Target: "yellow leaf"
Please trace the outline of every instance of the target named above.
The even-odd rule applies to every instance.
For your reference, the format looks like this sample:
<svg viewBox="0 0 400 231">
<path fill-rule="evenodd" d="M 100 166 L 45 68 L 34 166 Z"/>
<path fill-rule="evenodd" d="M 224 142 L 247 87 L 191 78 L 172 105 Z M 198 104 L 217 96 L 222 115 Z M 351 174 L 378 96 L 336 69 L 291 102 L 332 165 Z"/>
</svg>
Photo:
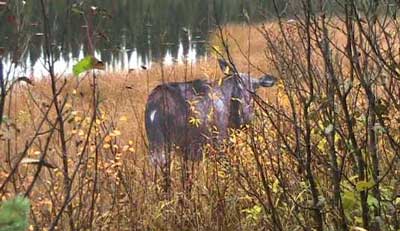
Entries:
<svg viewBox="0 0 400 231">
<path fill-rule="evenodd" d="M 194 126 L 197 127 L 199 127 L 200 123 L 201 125 L 201 120 L 199 118 L 191 117 L 189 119 L 189 123 Z"/>
<path fill-rule="evenodd" d="M 110 132 L 110 136 L 114 136 L 114 137 L 122 135 L 120 134 L 122 133 L 118 130 L 114 130 L 111 134 Z"/>
<path fill-rule="evenodd" d="M 232 72 L 229 66 L 226 66 L 223 72 L 225 75 L 231 75 L 232 73 Z"/>
<path fill-rule="evenodd" d="M 75 122 L 79 122 L 83 119 L 81 117 L 77 116 L 74 117 Z"/>
<path fill-rule="evenodd" d="M 221 86 L 223 82 L 223 78 L 220 78 L 218 81 L 218 85 Z"/>
<path fill-rule="evenodd" d="M 61 171 L 57 171 L 55 175 L 57 176 L 55 177 L 62 177 L 63 175 Z"/>
<path fill-rule="evenodd" d="M 220 50 L 219 46 L 215 45 L 213 45 L 212 48 L 216 55 L 217 55 L 221 54 L 221 50 Z"/>
<path fill-rule="evenodd" d="M 397 197 L 395 201 L 395 205 L 400 205 L 400 197 Z"/>
<path fill-rule="evenodd" d="M 103 147 L 104 149 L 108 149 L 112 146 L 111 145 L 107 143 L 108 144 L 104 144 Z"/>
<path fill-rule="evenodd" d="M 124 147 L 123 145 L 122 151 L 126 152 L 129 148 L 129 145 L 125 145 Z"/>
<path fill-rule="evenodd" d="M 127 121 L 127 117 L 125 116 L 121 116 L 119 120 L 122 121 Z"/>
<path fill-rule="evenodd" d="M 109 142 L 111 141 L 112 137 L 111 136 L 107 136 L 104 138 L 104 142 L 108 143 Z"/>
<path fill-rule="evenodd" d="M 351 228 L 351 231 L 369 231 L 365 229 L 361 227 L 360 227 L 355 226 Z"/>
</svg>

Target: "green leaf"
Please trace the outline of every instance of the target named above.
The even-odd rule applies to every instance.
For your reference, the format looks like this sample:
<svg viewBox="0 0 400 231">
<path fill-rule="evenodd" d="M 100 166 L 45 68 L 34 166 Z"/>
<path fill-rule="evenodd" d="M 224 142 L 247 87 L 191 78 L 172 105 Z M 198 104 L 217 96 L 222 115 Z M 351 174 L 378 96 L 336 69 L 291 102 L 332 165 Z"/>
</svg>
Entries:
<svg viewBox="0 0 400 231">
<path fill-rule="evenodd" d="M 28 225 L 28 219 L 30 208 L 30 203 L 28 199 L 21 196 L 17 196 L 17 197 L 11 200 L 6 201 L 1 204 L 0 211 L 0 231 L 23 231 L 27 229 Z"/>
<path fill-rule="evenodd" d="M 104 69 L 104 67 L 103 63 L 92 56 L 86 56 L 86 57 L 73 66 L 73 71 L 74 75 L 78 76 L 80 74 L 86 71 L 93 69 Z"/>
<path fill-rule="evenodd" d="M 262 211 L 262 207 L 259 205 L 254 205 L 252 208 L 244 209 L 241 211 L 247 214 L 247 219 L 250 219 L 256 221 L 259 219 Z"/>
<path fill-rule="evenodd" d="M 272 187 L 272 192 L 274 193 L 278 193 L 280 188 L 279 183 L 279 182 L 277 179 L 273 182 Z"/>
<path fill-rule="evenodd" d="M 357 201 L 357 199 L 355 193 L 350 191 L 345 191 L 343 197 L 342 202 L 343 200 L 343 207 L 347 210 L 351 209 L 352 208 L 356 205 Z"/>
<path fill-rule="evenodd" d="M 6 123 L 10 121 L 8 117 L 4 115 L 2 116 L 4 117 L 0 118 L 1 122 L 2 122 Z"/>
<path fill-rule="evenodd" d="M 356 190 L 359 192 L 365 191 L 373 187 L 375 183 L 372 179 L 371 181 L 360 181 L 356 183 Z"/>
<path fill-rule="evenodd" d="M 367 202 L 367 203 L 369 207 L 373 207 L 378 208 L 379 204 L 378 200 L 373 196 L 372 195 L 368 195 Z"/>
<path fill-rule="evenodd" d="M 76 7 L 72 7 L 71 11 L 72 9 L 72 12 L 83 15 L 84 13 L 85 12 L 80 9 Z"/>
<path fill-rule="evenodd" d="M 354 216 L 354 219 L 355 223 L 360 224 L 362 224 L 363 220 L 362 222 L 362 217 L 358 216 Z"/>
</svg>

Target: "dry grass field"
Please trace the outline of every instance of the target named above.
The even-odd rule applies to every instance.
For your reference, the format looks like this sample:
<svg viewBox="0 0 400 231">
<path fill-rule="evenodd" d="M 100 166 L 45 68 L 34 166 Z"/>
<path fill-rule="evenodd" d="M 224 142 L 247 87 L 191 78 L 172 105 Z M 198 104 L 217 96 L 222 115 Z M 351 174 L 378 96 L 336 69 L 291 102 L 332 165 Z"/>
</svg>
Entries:
<svg viewBox="0 0 400 231">
<path fill-rule="evenodd" d="M 332 129 L 328 116 L 331 112 L 326 108 L 328 92 L 325 88 L 324 61 L 316 44 L 312 62 L 316 95 L 309 109 L 302 108 L 310 89 L 303 82 L 308 83 L 307 77 L 298 71 L 307 66 L 303 35 L 293 24 L 284 25 L 287 33 L 293 32 L 291 42 L 298 41 L 295 52 L 285 48 L 277 23 L 268 23 L 250 27 L 244 24 L 226 26 L 230 51 L 239 70 L 259 76 L 262 72 L 275 74 L 279 80 L 274 88 L 260 91 L 260 96 L 269 106 L 270 114 L 258 108 L 257 118 L 249 129 L 232 132 L 229 145 L 224 148 L 224 156 L 216 155 L 212 148 L 207 149 L 204 160 L 194 163 L 183 163 L 181 156 L 174 156 L 171 165 L 171 192 L 166 196 L 163 190 L 163 177 L 149 163 L 144 125 L 144 108 L 149 91 L 162 82 L 183 81 L 199 78 L 217 81 L 222 75 L 214 56 L 193 64 L 166 66 L 155 64 L 151 69 L 120 73 L 96 72 L 98 106 L 94 117 L 93 110 L 93 72 L 80 77 L 62 76 L 56 81 L 60 90 L 59 100 L 63 108 L 65 149 L 61 146 L 60 126 L 53 130 L 57 115 L 53 105 L 50 79 L 45 78 L 35 81 L 33 85 L 19 84 L 9 97 L 6 106 L 8 121 L 1 129 L 0 152 L 0 183 L 7 177 L 20 155 L 25 152 L 28 158 L 37 159 L 42 157 L 57 168 L 44 168 L 37 174 L 37 165 L 21 164 L 5 188 L 2 200 L 28 191 L 31 204 L 30 230 L 46 230 L 59 217 L 57 230 L 310 230 L 318 230 L 317 210 L 322 211 L 326 230 L 335 230 L 339 223 L 338 214 L 344 210 L 349 227 L 361 227 L 363 223 L 359 193 L 361 187 L 372 187 L 374 166 L 365 132 L 370 130 L 365 125 L 368 103 L 358 79 L 354 81 L 347 100 L 354 123 L 355 141 L 351 136 L 344 111 L 339 109 L 335 127 L 337 132 L 332 141 L 329 135 Z M 394 231 L 399 203 L 393 198 L 399 181 L 397 166 L 398 162 L 393 160 L 396 150 L 384 133 L 378 133 L 376 146 L 381 154 L 379 168 L 389 176 L 381 180 L 381 223 Z M 335 147 L 338 160 L 333 161 L 342 168 L 342 179 L 340 185 L 342 207 L 335 204 L 334 185 L 331 173 L 330 143 Z M 389 129 L 394 142 L 398 142 L 398 111 L 394 103 L 386 105 Z M 357 150 L 362 151 L 367 167 L 367 177 L 362 179 L 356 173 Z M 343 66 L 334 64 L 335 71 L 343 82 L 350 77 L 350 68 L 343 59 Z M 345 47 L 347 36 L 332 29 L 333 42 L 340 50 Z M 285 58 L 272 50 L 268 39 L 274 39 L 293 63 L 285 63 Z M 367 194 L 371 217 L 378 217 L 375 212 L 377 197 Z M 392 102 L 386 90 L 379 87 L 378 94 L 385 102 Z M 189 179 L 183 178 L 183 164 L 189 164 L 191 172 Z M 212 47 L 223 49 L 216 35 L 211 40 Z M 287 72 L 283 72 L 275 62 L 280 62 Z M 395 83 L 391 88 L 395 93 L 400 89 Z M 191 185 L 191 191 L 184 190 L 187 184 Z M 268 38 L 262 35 L 261 31 L 268 32 Z M 356 150 L 353 141 L 361 146 Z M 304 157 L 297 157 L 292 150 Z M 338 108 L 342 108 L 337 97 Z M 31 183 L 35 178 L 32 190 Z M 392 199 L 391 203 L 383 204 Z"/>
<path fill-rule="evenodd" d="M 85 229 L 91 226 L 96 230 L 179 230 L 196 227 L 201 230 L 212 230 L 221 227 L 236 229 L 243 214 L 243 210 L 253 206 L 252 199 L 237 190 L 232 177 L 217 167 L 218 163 L 214 161 L 206 161 L 193 164 L 193 189 L 191 199 L 184 194 L 181 182 L 180 157 L 174 158 L 172 165 L 172 198 L 165 200 L 161 187 L 162 178 L 149 163 L 144 126 L 144 108 L 149 91 L 162 82 L 173 82 L 186 81 L 199 78 L 215 81 L 223 76 L 214 57 L 208 57 L 207 61 L 203 60 L 193 64 L 185 64 L 161 67 L 157 62 L 151 69 L 120 73 L 109 73 L 101 70 L 97 74 L 99 100 L 98 117 L 95 122 L 95 130 L 91 130 L 90 142 L 97 138 L 98 147 L 90 144 L 87 151 L 81 149 L 88 133 L 92 110 L 92 73 L 77 78 L 73 76 L 60 76 L 58 82 L 60 86 L 65 82 L 65 86 L 61 93 L 61 98 L 66 99 L 64 107 L 65 125 L 68 147 L 68 164 L 70 171 L 74 171 L 76 166 L 80 165 L 74 184 L 72 207 L 72 222 L 76 229 Z M 16 87 L 9 103 L 9 117 L 17 129 L 10 127 L 4 128 L 2 135 L 11 138 L 0 140 L 3 164 L 1 176 L 5 179 L 11 167 L 9 163 L 15 162 L 18 157 L 14 152 L 23 149 L 26 144 L 34 135 L 46 113 L 52 97 L 50 80 L 46 77 L 38 79 L 31 85 L 22 84 Z M 46 227 L 50 225 L 65 198 L 63 184 L 62 162 L 59 137 L 55 137 L 48 146 L 46 132 L 42 133 L 31 146 L 27 152 L 27 158 L 37 159 L 46 151 L 46 161 L 57 167 L 53 169 L 43 168 L 30 196 L 32 205 L 32 219 L 37 226 L 32 225 L 30 229 Z M 16 193 L 26 191 L 35 176 L 36 165 L 21 164 L 13 184 L 9 185 L 3 199 Z M 88 217 L 91 201 L 94 173 L 98 174 L 97 179 L 94 221 L 91 225 Z M 261 36 L 257 34 L 258 39 L 257 44 L 252 44 L 252 49 L 258 50 L 257 57 L 261 56 L 255 64 L 265 72 L 269 71 L 260 53 L 262 46 Z M 238 53 L 238 69 L 248 73 L 247 61 Z M 58 228 L 62 230 L 70 230 L 67 216 L 63 215 Z M 254 221 L 250 218 L 242 226 L 246 229 L 252 227 Z M 247 26 L 231 26 L 240 34 Z M 48 117 L 55 118 L 57 113 L 51 108 Z M 44 124 L 41 130 L 49 129 L 50 125 Z M 237 201 L 225 202 L 227 196 Z M 251 73 L 261 74 L 251 67 Z M 94 164 L 96 152 L 98 156 L 98 162 Z"/>
</svg>

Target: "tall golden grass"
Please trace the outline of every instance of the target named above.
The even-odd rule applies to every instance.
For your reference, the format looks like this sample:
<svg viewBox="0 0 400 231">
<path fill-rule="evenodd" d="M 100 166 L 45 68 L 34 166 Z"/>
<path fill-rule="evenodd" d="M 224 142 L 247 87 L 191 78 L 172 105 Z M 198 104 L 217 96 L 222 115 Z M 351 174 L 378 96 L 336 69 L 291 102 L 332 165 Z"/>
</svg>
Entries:
<svg viewBox="0 0 400 231">
<path fill-rule="evenodd" d="M 67 97 L 64 112 L 68 145 L 68 162 L 71 172 L 82 161 L 73 185 L 70 213 L 63 214 L 58 226 L 58 230 L 70 230 L 72 221 L 74 229 L 117 230 L 268 230 L 272 216 L 260 202 L 257 193 L 262 191 L 260 175 L 253 161 L 253 150 L 247 142 L 249 135 L 244 131 L 236 131 L 230 139 L 236 145 L 225 148 L 226 155 L 221 157 L 209 151 L 202 162 L 190 163 L 191 175 L 189 179 L 192 189 L 189 196 L 184 188 L 182 158 L 174 155 L 171 167 L 171 196 L 166 198 L 162 190 L 163 180 L 159 172 L 149 163 L 144 125 L 144 109 L 149 91 L 162 82 L 185 81 L 200 78 L 216 82 L 222 75 L 214 56 L 191 64 L 178 64 L 170 66 L 154 65 L 152 69 L 120 73 L 98 72 L 97 79 L 100 105 L 94 127 L 90 134 L 89 149 L 82 150 L 82 144 L 89 131 L 89 124 L 92 111 L 92 73 L 82 77 L 61 76 L 57 84 L 67 83 L 60 96 Z M 36 81 L 33 86 L 20 84 L 13 92 L 8 107 L 10 122 L 2 131 L 3 138 L 0 142 L 1 162 L 0 177 L 1 181 L 7 176 L 18 154 L 32 137 L 52 97 L 48 78 L 44 77 Z M 278 40 L 281 33 L 277 24 L 272 22 L 249 27 L 245 24 L 229 25 L 223 28 L 235 63 L 241 72 L 249 72 L 256 76 L 266 73 L 277 74 L 266 48 L 266 40 L 258 30 L 263 27 Z M 48 149 L 46 160 L 58 168 L 42 170 L 30 196 L 32 205 L 31 230 L 41 230 L 49 226 L 61 208 L 64 197 L 62 164 L 58 137 L 54 136 Z M 296 166 L 293 159 L 287 157 L 281 152 L 280 143 L 271 141 L 279 135 L 271 131 L 271 125 L 261 119 L 255 122 L 261 130 L 250 135 L 259 143 L 259 148 L 267 156 L 277 156 L 280 161 L 285 162 L 283 171 L 287 171 L 288 185 L 293 185 L 293 191 L 298 192 L 300 202 L 307 203 L 311 196 L 300 196 L 307 193 L 306 183 L 297 181 Z M 292 230 L 299 227 L 294 219 L 299 208 L 289 203 L 290 199 L 284 198 L 278 181 L 271 175 L 270 189 L 278 195 L 274 203 L 281 205 L 277 209 L 288 217 L 282 217 L 284 230 Z M 36 165 L 21 165 L 2 200 L 25 191 L 33 179 Z M 282 110 L 286 110 L 286 99 L 282 94 L 282 82 L 276 88 L 263 90 L 260 95 L 266 100 L 278 103 Z M 28 151 L 28 157 L 37 159 L 44 151 L 47 137 L 45 131 Z M 344 48 L 346 37 L 339 30 L 333 35 L 339 47 Z M 95 176 L 98 181 L 94 189 L 95 195 L 93 222 L 89 220 Z M 260 161 L 268 169 L 274 169 L 276 162 L 265 157 Z M 222 50 L 217 33 L 211 39 L 211 46 Z M 47 123 L 52 123 L 56 115 L 54 110 L 50 110 Z M 328 179 L 321 179 L 321 187 L 330 188 Z M 263 132 L 271 136 L 271 140 L 265 140 Z M 320 169 L 317 162 L 314 167 Z"/>
<path fill-rule="evenodd" d="M 237 191 L 230 175 L 218 167 L 218 162 L 206 160 L 193 165 L 194 171 L 190 180 L 193 184 L 192 199 L 185 195 L 181 180 L 181 164 L 179 156 L 175 156 L 172 165 L 172 197 L 166 200 L 162 190 L 163 178 L 149 162 L 144 125 L 144 109 L 149 91 L 162 82 L 180 82 L 198 78 L 216 81 L 223 75 L 214 56 L 207 59 L 193 64 L 166 66 L 155 64 L 152 69 L 121 73 L 98 72 L 97 77 L 100 103 L 99 114 L 92 137 L 97 136 L 100 141 L 98 167 L 98 178 L 95 220 L 91 228 L 97 230 L 183 230 L 188 229 L 213 230 L 217 227 L 224 227 L 228 229 L 235 229 L 244 215 L 243 209 L 253 206 L 252 199 Z M 3 167 L 0 175 L 3 182 L 11 167 L 7 161 L 15 162 L 17 154 L 32 137 L 49 104 L 51 97 L 50 83 L 47 77 L 42 77 L 31 85 L 20 85 L 15 88 L 9 106 L 9 117 L 18 130 L 11 127 L 5 128 L 1 133 L 9 138 L 1 140 L 2 159 Z M 73 76 L 60 76 L 58 82 L 60 86 L 65 79 L 66 85 L 61 95 L 68 98 L 65 108 L 66 130 L 68 141 L 68 155 L 69 167 L 72 172 L 81 157 L 81 146 L 87 134 L 92 107 L 92 77 L 89 73 L 78 78 Z M 63 177 L 59 146 L 59 139 L 55 136 L 50 145 L 46 160 L 58 168 L 42 170 L 30 196 L 32 207 L 31 230 L 44 228 L 49 226 L 60 209 L 63 201 Z M 90 201 L 90 191 L 93 186 L 94 168 L 94 145 L 89 145 L 89 150 L 83 152 L 86 169 L 80 169 L 73 187 L 76 194 L 71 203 L 75 214 L 72 218 L 76 228 L 88 228 L 90 223 L 85 216 L 89 215 Z M 17 193 L 23 193 L 33 180 L 37 165 L 22 164 L 13 183 L 9 185 L 3 200 Z M 38 159 L 43 152 L 46 137 L 43 133 L 28 151 L 28 158 Z M 71 229 L 67 218 L 64 214 L 57 228 L 61 230 Z M 248 72 L 244 62 L 237 65 L 244 72 Z M 52 109 L 47 117 L 55 118 L 57 113 Z M 251 217 L 244 226 L 253 226 Z M 226 201 L 228 197 L 237 200 L 237 202 Z"/>
</svg>

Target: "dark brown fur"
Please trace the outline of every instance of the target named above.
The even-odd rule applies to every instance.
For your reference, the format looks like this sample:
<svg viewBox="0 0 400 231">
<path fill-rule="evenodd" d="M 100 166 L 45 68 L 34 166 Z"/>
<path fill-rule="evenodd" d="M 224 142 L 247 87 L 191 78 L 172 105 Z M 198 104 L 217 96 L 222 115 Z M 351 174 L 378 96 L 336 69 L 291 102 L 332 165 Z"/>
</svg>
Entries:
<svg viewBox="0 0 400 231">
<path fill-rule="evenodd" d="M 181 151 L 185 158 L 192 160 L 198 160 L 202 158 L 202 146 L 208 142 L 218 142 L 227 137 L 229 128 L 238 128 L 250 122 L 253 112 L 253 105 L 250 92 L 254 91 L 261 86 L 272 86 L 275 80 L 272 76 L 265 76 L 260 79 L 252 78 L 244 74 L 236 74 L 224 78 L 221 85 L 216 82 L 208 82 L 201 80 L 197 80 L 189 82 L 173 83 L 168 83 L 157 86 L 149 96 L 145 111 L 145 123 L 149 145 L 150 156 L 153 163 L 159 165 L 164 164 L 169 156 L 172 150 L 178 147 Z"/>
</svg>

